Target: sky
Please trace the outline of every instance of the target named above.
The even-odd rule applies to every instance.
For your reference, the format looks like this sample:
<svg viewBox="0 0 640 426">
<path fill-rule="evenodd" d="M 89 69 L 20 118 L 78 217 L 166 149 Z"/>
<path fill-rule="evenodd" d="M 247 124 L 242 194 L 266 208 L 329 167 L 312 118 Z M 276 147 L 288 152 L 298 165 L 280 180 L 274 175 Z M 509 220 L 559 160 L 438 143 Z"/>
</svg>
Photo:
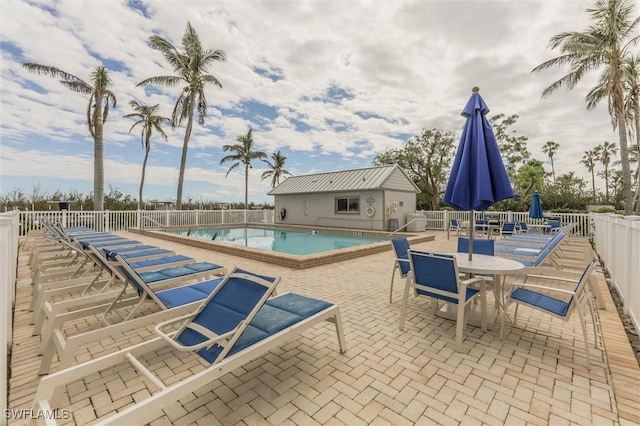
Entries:
<svg viewBox="0 0 640 426">
<path fill-rule="evenodd" d="M 51 195 L 57 190 L 90 194 L 93 187 L 93 143 L 86 124 L 87 96 L 71 92 L 53 78 L 28 72 L 21 63 L 32 62 L 57 67 L 88 82 L 93 69 L 103 64 L 110 70 L 118 106 L 110 111 L 104 130 L 104 193 L 114 189 L 137 198 L 144 155 L 139 128 L 129 133 L 133 120 L 123 117 L 132 112 L 128 101 L 159 106 L 161 115 L 170 116 L 180 89 L 135 87 L 144 78 L 174 74 L 159 52 L 148 47 L 149 36 L 159 35 L 179 47 L 188 21 L 195 28 L 205 48 L 225 50 L 227 61 L 214 63 L 207 72 L 216 76 L 223 87 L 210 86 L 205 90 L 209 108 L 204 126 L 195 124 L 189 147 L 182 201 L 241 202 L 244 198 L 244 169 L 226 175 L 229 165 L 220 165 L 223 144 L 233 144 L 252 127 L 255 148 L 270 155 L 278 150 L 287 157 L 285 168 L 294 175 L 369 167 L 376 155 L 402 144 L 425 129 L 436 128 L 454 132 L 458 140 L 465 120 L 460 113 L 476 85 L 493 114 L 519 114 L 519 120 L 512 130 L 529 138 L 527 149 L 551 171 L 550 161 L 541 148 L 550 139 L 561 145 L 554 157 L 556 175 L 573 171 L 590 185 L 590 174 L 579 162 L 585 151 L 608 140 L 617 144 L 605 103 L 588 112 L 583 99 L 598 77 L 590 74 L 572 91 L 562 89 L 542 100 L 541 91 L 569 71 L 562 68 L 531 74 L 533 67 L 560 54 L 548 48 L 549 39 L 556 33 L 586 29 L 589 23 L 585 10 L 593 3 L 582 0 L 499 0 L 348 1 L 300 0 L 278 1 L 153 1 L 141 0 L 117 1 L 1 0 L 0 5 L 1 74 L 0 91 L 0 195 L 19 188 L 28 195 L 37 190 Z M 168 143 L 154 136 L 147 168 L 143 199 L 175 200 L 185 126 L 167 129 Z M 249 174 L 249 202 L 272 202 L 270 180 L 259 181 L 267 166 L 257 160 Z"/>
</svg>

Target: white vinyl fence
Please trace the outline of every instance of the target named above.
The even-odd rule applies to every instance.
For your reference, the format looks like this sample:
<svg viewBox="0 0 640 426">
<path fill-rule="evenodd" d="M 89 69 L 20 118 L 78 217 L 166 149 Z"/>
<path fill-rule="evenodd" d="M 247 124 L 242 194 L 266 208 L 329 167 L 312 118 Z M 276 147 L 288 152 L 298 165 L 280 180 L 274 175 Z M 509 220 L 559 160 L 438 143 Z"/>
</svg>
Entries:
<svg viewBox="0 0 640 426">
<path fill-rule="evenodd" d="M 8 367 L 12 344 L 13 312 L 15 301 L 15 290 L 17 276 L 19 216 L 18 212 L 0 213 L 0 313 L 2 317 L 0 321 L 0 372 L 0 408 L 2 412 L 1 425 L 4 421 L 4 414 L 8 406 L 8 382 L 9 372 Z"/>
<path fill-rule="evenodd" d="M 624 311 L 631 319 L 636 329 L 640 331 L 640 216 L 623 216 L 612 214 L 592 214 L 594 225 L 594 238 L 596 250 L 599 255 L 604 267 L 609 272 L 612 285 L 616 288 L 624 303 Z"/>
<path fill-rule="evenodd" d="M 592 233 L 592 226 L 589 214 L 583 213 L 552 213 L 545 215 L 545 219 L 533 219 L 528 217 L 529 212 L 488 212 L 476 211 L 474 217 L 474 221 L 485 217 L 499 220 L 501 223 L 507 221 L 520 221 L 530 223 L 542 223 L 546 220 L 551 219 L 557 219 L 564 225 L 573 223 L 572 234 L 582 236 L 590 236 Z M 441 230 L 446 230 L 451 218 L 455 218 L 463 222 L 469 222 L 470 211 L 419 211 L 416 213 L 426 217 L 426 229 Z"/>
<path fill-rule="evenodd" d="M 165 210 L 161 211 L 25 211 L 19 211 L 20 236 L 26 236 L 30 230 L 36 230 L 41 228 L 41 219 L 46 219 L 52 223 L 59 222 L 65 227 L 71 227 L 86 226 L 98 231 L 110 232 L 125 231 L 130 227 L 154 229 L 172 227 L 198 227 L 202 226 L 246 223 L 261 224 L 272 224 L 274 220 L 273 210 Z"/>
</svg>

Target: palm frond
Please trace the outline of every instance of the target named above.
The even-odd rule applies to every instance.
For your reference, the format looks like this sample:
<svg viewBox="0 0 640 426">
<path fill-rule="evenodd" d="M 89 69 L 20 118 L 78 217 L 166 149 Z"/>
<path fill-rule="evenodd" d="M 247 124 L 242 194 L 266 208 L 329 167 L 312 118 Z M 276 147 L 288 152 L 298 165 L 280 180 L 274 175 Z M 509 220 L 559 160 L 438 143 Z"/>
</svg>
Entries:
<svg viewBox="0 0 640 426">
<path fill-rule="evenodd" d="M 65 81 L 84 81 L 77 76 L 68 73 L 58 68 L 52 66 L 48 66 L 34 63 L 24 63 L 22 66 L 31 72 L 43 75 L 48 75 L 54 78 L 59 78 Z M 88 86 L 87 82 L 84 84 Z"/>
<path fill-rule="evenodd" d="M 178 85 L 184 81 L 181 77 L 175 76 L 157 76 L 153 77 L 150 77 L 139 82 L 136 87 L 147 85 L 149 84 L 170 87 L 174 87 Z"/>
</svg>

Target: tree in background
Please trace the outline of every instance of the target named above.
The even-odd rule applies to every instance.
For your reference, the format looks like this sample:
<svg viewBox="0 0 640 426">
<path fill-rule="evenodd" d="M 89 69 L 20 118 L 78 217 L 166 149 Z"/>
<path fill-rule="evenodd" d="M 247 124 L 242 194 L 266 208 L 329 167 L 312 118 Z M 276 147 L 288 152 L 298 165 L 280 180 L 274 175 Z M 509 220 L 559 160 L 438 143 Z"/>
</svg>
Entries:
<svg viewBox="0 0 640 426">
<path fill-rule="evenodd" d="M 108 69 L 102 66 L 96 68 L 90 75 L 90 84 L 83 80 L 58 68 L 34 63 L 26 63 L 22 65 L 28 70 L 35 73 L 47 75 L 60 79 L 60 83 L 72 91 L 90 96 L 87 108 L 87 124 L 91 135 L 94 141 L 94 169 L 93 198 L 94 210 L 100 211 L 104 209 L 104 150 L 103 143 L 104 124 L 107 119 L 110 105 L 116 107 L 116 97 L 110 89 L 111 81 Z"/>
<path fill-rule="evenodd" d="M 261 177 L 261 181 L 266 179 L 271 178 L 271 187 L 274 188 L 280 183 L 280 178 L 291 175 L 284 167 L 287 157 L 281 154 L 279 150 L 272 154 L 271 157 L 272 161 L 266 160 L 262 160 L 269 166 L 269 170 L 263 172 Z"/>
<path fill-rule="evenodd" d="M 609 169 L 613 156 L 617 155 L 617 149 L 614 143 L 606 141 L 603 144 L 599 145 L 594 148 L 596 156 L 601 163 L 605 169 L 603 175 L 605 182 L 605 199 L 606 203 L 609 203 L 609 192 L 610 184 L 609 180 L 610 176 Z"/>
<path fill-rule="evenodd" d="M 123 116 L 126 118 L 133 118 L 137 120 L 131 127 L 129 133 L 137 126 L 141 126 L 141 142 L 142 146 L 145 150 L 145 155 L 142 170 L 138 201 L 138 209 L 141 210 L 143 203 L 143 189 L 148 158 L 151 146 L 150 140 L 154 130 L 166 141 L 168 141 L 167 135 L 161 126 L 171 124 L 171 120 L 169 118 L 162 116 L 156 114 L 160 104 L 152 106 L 142 105 L 133 100 L 129 102 L 134 112 Z"/>
<path fill-rule="evenodd" d="M 554 184 L 556 182 L 556 178 L 554 165 L 553 160 L 555 154 L 559 148 L 559 144 L 556 142 L 552 141 L 548 141 L 543 145 L 542 149 L 543 153 L 547 154 L 547 155 L 551 162 L 553 180 Z"/>
<path fill-rule="evenodd" d="M 253 144 L 252 129 L 249 129 L 247 135 L 238 136 L 236 140 L 239 143 L 232 145 L 223 145 L 222 149 L 225 152 L 233 152 L 234 154 L 226 156 L 220 160 L 220 165 L 230 162 L 234 162 L 228 170 L 224 178 L 226 178 L 230 172 L 243 165 L 245 166 L 244 175 L 245 173 L 245 208 L 248 208 L 248 178 L 249 168 L 251 168 L 251 161 L 260 159 L 261 160 L 267 157 L 266 153 L 253 150 Z"/>
<path fill-rule="evenodd" d="M 595 184 L 595 167 L 598 160 L 598 153 L 596 149 L 592 149 L 584 152 L 584 154 L 580 162 L 582 164 L 586 167 L 591 174 L 592 180 L 592 194 L 595 200 L 596 193 Z"/>
<path fill-rule="evenodd" d="M 624 107 L 623 60 L 629 54 L 629 50 L 639 39 L 635 32 L 640 23 L 640 17 L 634 17 L 634 0 L 598 0 L 593 8 L 586 9 L 593 23 L 583 32 L 564 32 L 553 36 L 550 42 L 551 49 L 559 48 L 561 55 L 545 62 L 534 68 L 532 72 L 537 72 L 558 66 L 569 66 L 570 72 L 544 90 L 542 96 L 547 97 L 563 85 L 572 90 L 588 72 L 602 69 L 598 84 L 586 95 L 587 109 L 595 108 L 600 101 L 606 98 L 613 128 L 618 130 L 623 179 L 623 194 L 625 214 L 630 214 L 632 205 L 630 168 L 628 157 L 626 118 Z"/>
<path fill-rule="evenodd" d="M 211 84 L 222 88 L 221 82 L 214 76 L 206 73 L 209 66 L 216 61 L 226 61 L 226 55 L 224 51 L 218 49 L 214 50 L 206 49 L 201 44 L 200 39 L 194 28 L 188 23 L 182 41 L 182 51 L 180 51 L 165 39 L 156 35 L 150 37 L 149 43 L 152 48 L 160 51 L 177 75 L 161 76 L 150 77 L 140 82 L 138 86 L 152 84 L 169 87 L 173 87 L 184 84 L 174 107 L 171 118 L 174 127 L 181 125 L 186 118 L 187 122 L 183 143 L 177 191 L 176 207 L 179 211 L 182 206 L 182 195 L 189 140 L 192 132 L 194 115 L 197 111 L 199 124 L 204 125 L 207 109 L 207 101 L 204 90 L 206 86 Z"/>
<path fill-rule="evenodd" d="M 377 166 L 384 165 L 398 164 L 408 175 L 426 197 L 417 197 L 421 208 L 435 210 L 439 208 L 441 195 L 444 191 L 448 178 L 450 169 L 455 153 L 455 145 L 453 133 L 437 129 L 423 130 L 421 134 L 413 137 L 401 148 L 388 150 L 380 154 L 374 159 L 373 164 Z"/>
<path fill-rule="evenodd" d="M 526 162 L 530 157 L 530 153 L 527 148 L 528 137 L 521 135 L 516 135 L 517 131 L 511 129 L 511 126 L 515 125 L 519 117 L 516 113 L 508 116 L 504 114 L 496 114 L 489 119 L 491 123 L 499 146 L 502 157 L 505 163 L 506 169 L 512 179 L 518 167 Z"/>
</svg>

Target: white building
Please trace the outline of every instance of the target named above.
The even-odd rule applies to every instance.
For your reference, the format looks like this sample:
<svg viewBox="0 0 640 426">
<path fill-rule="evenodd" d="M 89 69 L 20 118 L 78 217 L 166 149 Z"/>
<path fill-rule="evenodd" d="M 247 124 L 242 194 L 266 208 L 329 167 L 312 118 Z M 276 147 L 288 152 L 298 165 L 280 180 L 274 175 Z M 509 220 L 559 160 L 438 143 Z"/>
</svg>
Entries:
<svg viewBox="0 0 640 426">
<path fill-rule="evenodd" d="M 406 223 L 406 215 L 416 213 L 416 194 L 421 192 L 402 169 L 396 165 L 377 167 L 289 177 L 268 193 L 275 196 L 276 223 L 298 225 L 333 227 L 373 230 L 396 229 Z"/>
</svg>

